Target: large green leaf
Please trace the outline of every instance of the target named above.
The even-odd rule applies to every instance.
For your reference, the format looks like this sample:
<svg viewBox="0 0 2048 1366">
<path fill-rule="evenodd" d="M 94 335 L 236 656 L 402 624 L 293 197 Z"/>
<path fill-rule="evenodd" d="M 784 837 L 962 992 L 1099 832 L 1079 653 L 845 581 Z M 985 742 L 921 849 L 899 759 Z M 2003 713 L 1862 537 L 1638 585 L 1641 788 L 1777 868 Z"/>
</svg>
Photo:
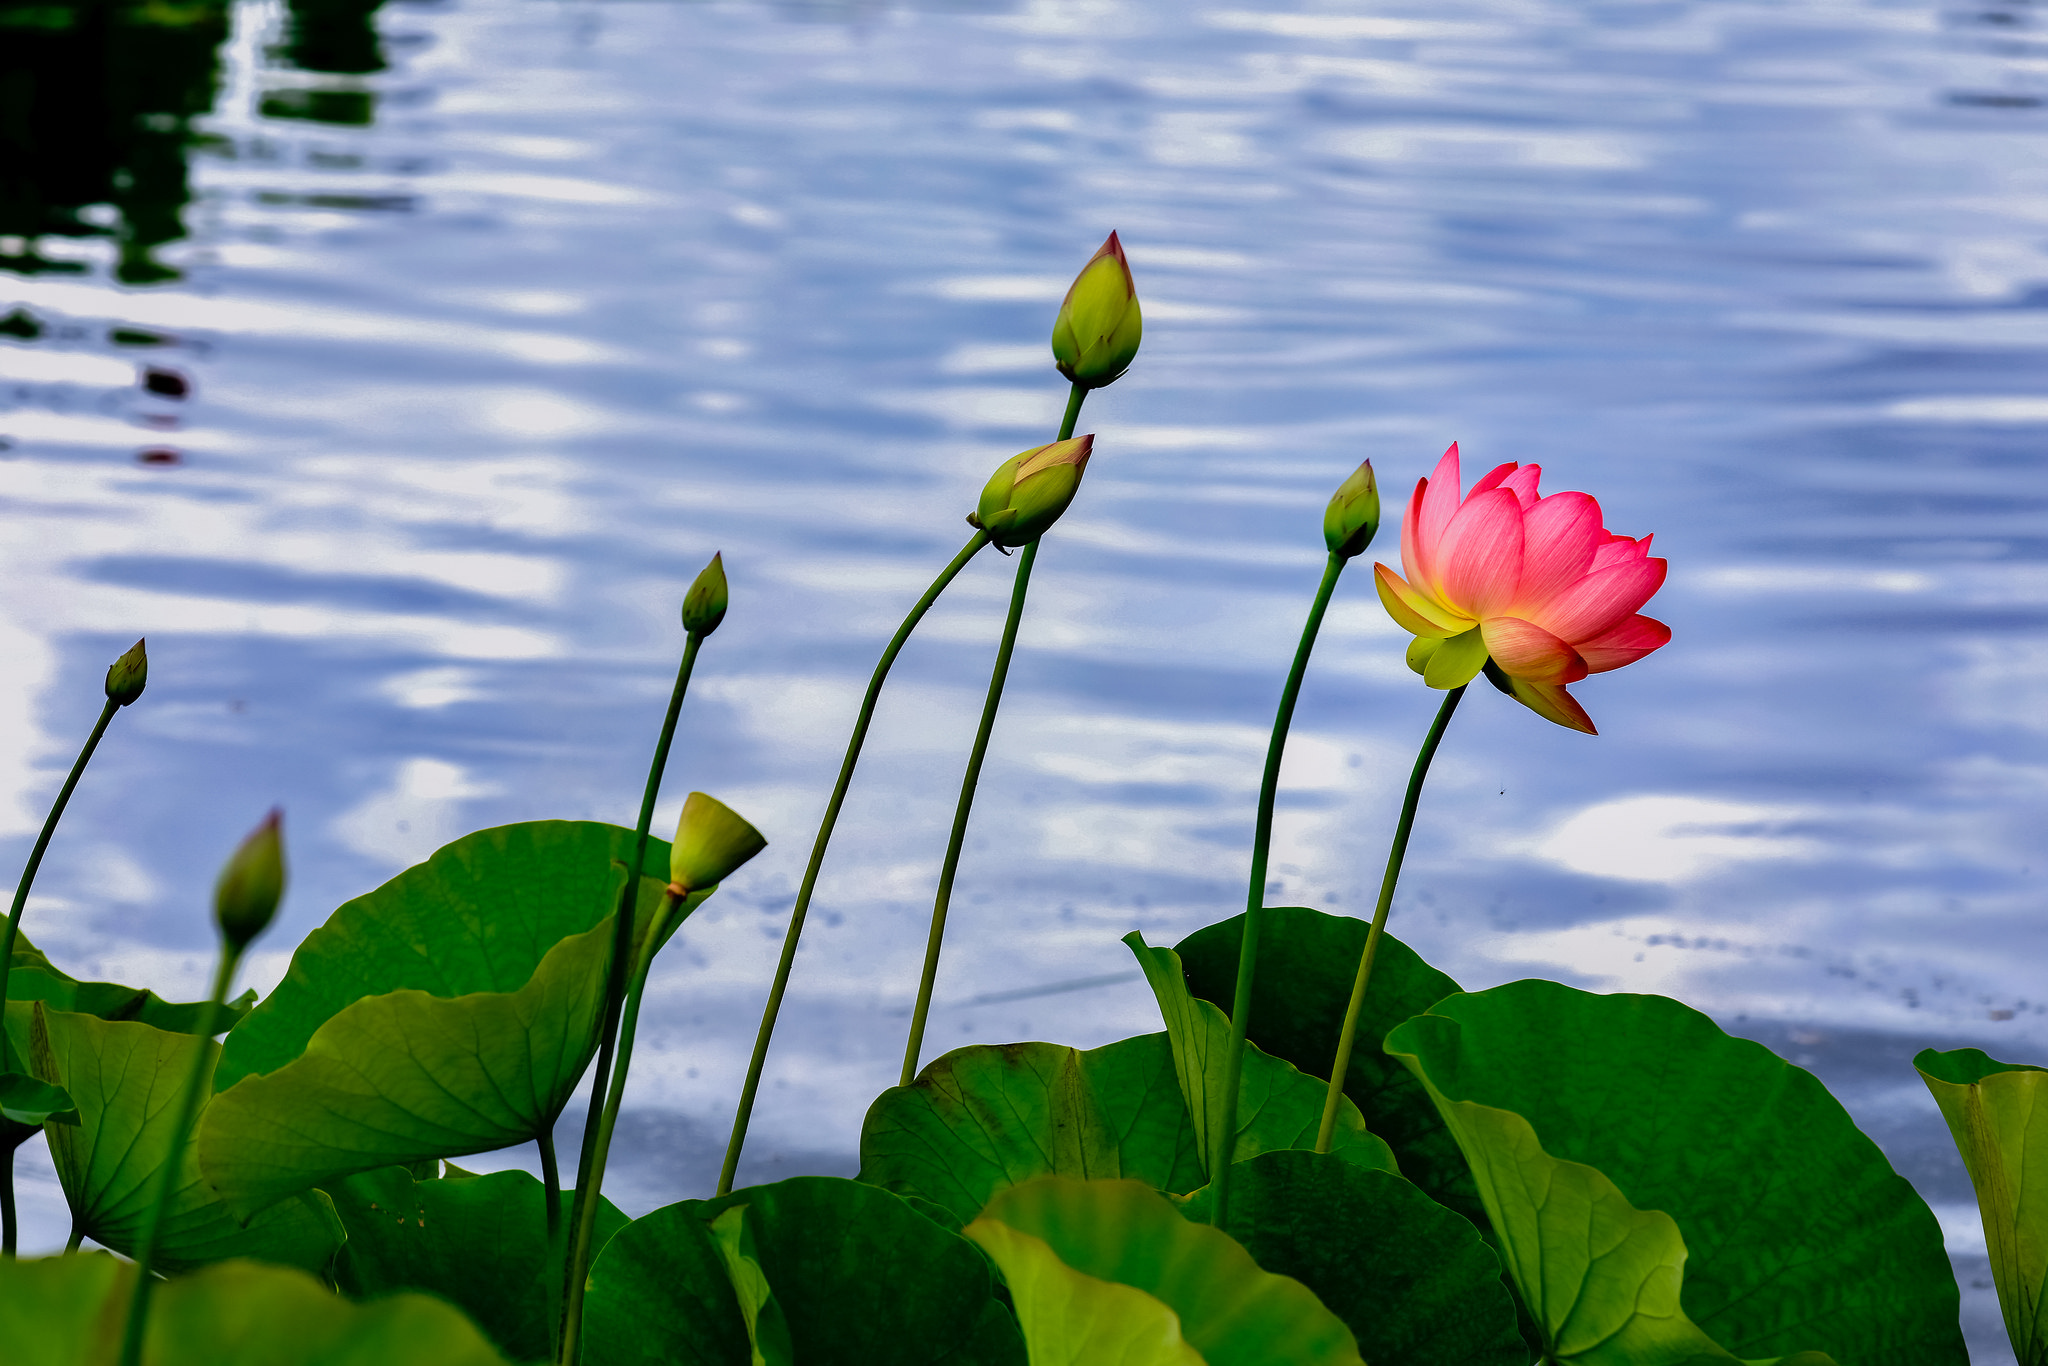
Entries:
<svg viewBox="0 0 2048 1366">
<path fill-rule="evenodd" d="M 612 912 L 633 833 L 594 823 L 540 822 L 485 830 L 455 842 L 369 895 L 347 904 L 302 944 L 284 983 L 229 1036 L 221 1072 L 236 1078 L 221 1093 L 198 1129 L 202 1169 L 233 1207 L 246 1215 L 298 1190 L 377 1167 L 492 1150 L 548 1133 L 596 1049 L 613 938 Z M 636 924 L 646 934 L 666 883 L 642 876 Z M 655 840 L 643 870 L 666 858 L 666 846 Z"/>
<path fill-rule="evenodd" d="M 630 857 L 634 832 L 613 825 L 587 822 L 540 821 L 490 828 L 457 839 L 373 891 L 342 906 L 298 946 L 284 981 L 231 1033 L 215 1085 L 223 1091 L 246 1076 L 274 1072 L 302 1054 L 321 1025 L 361 999 L 411 988 L 441 999 L 516 991 L 530 980 L 544 957 L 562 940 L 588 931 L 611 914 L 619 885 L 617 869 Z M 642 870 L 638 922 L 648 924 L 668 878 L 668 845 L 651 838 Z"/>
<path fill-rule="evenodd" d="M 221 1047 L 208 1038 L 166 1031 L 141 1023 L 47 1009 L 35 1004 L 29 1056 L 39 1075 L 69 1091 L 78 1108 L 78 1123 L 50 1127 L 48 1144 L 77 1229 L 101 1245 L 132 1256 L 156 1195 L 158 1174 L 166 1162 L 177 1162 L 177 1176 L 160 1231 L 156 1256 L 160 1269 L 173 1271 L 241 1256 L 324 1272 L 343 1241 L 342 1228 L 325 1196 L 316 1191 L 266 1210 L 244 1227 L 202 1180 L 191 1143 L 173 1148 L 178 1103 L 199 1051 L 216 1061 Z"/>
<path fill-rule="evenodd" d="M 1375 1366 L 1525 1366 L 1531 1355 L 1518 1330 L 1515 1305 L 1502 1281 L 1500 1262 L 1467 1219 L 1441 1206 L 1412 1184 L 1388 1172 L 1364 1170 L 1330 1154 L 1276 1150 L 1239 1163 L 1234 1167 L 1226 1232 L 1246 1247 L 1264 1271 L 1297 1278 L 1351 1329 L 1365 1358 Z M 1181 1212 L 1196 1222 L 1210 1222 L 1208 1187 L 1188 1199 Z"/>
<path fill-rule="evenodd" d="M 1214 1168 L 1209 1150 L 1221 1107 L 1227 1104 L 1226 1078 L 1231 1026 L 1228 1017 L 1212 1003 L 1191 996 L 1178 955 L 1171 949 L 1148 946 L 1135 930 L 1122 940 L 1135 954 L 1161 1007 L 1181 1090 L 1195 1121 L 1195 1146 L 1205 1174 Z M 1314 1147 L 1326 1099 L 1327 1082 L 1302 1073 L 1291 1064 L 1248 1044 L 1242 1072 L 1231 1161 L 1240 1161 L 1265 1151 Z M 1333 1138 L 1332 1152 L 1363 1167 L 1399 1171 L 1391 1148 L 1369 1130 L 1355 1105 L 1343 1100 Z"/>
<path fill-rule="evenodd" d="M 2005 1322 L 2019 1366 L 2044 1366 L 2048 1361 L 2048 1071 L 2035 1066 L 1997 1062 L 1975 1048 L 1943 1053 L 1925 1049 L 1913 1062 L 1939 1106 L 1965 1162 L 1976 1191 L 1992 1272 Z"/>
<path fill-rule="evenodd" d="M 155 1290 L 142 1355 L 143 1366 L 504 1366 L 504 1360 L 460 1312 L 426 1295 L 401 1295 L 358 1307 L 338 1297 L 302 1271 L 232 1260 L 168 1282 Z M 133 1287 L 134 1266 L 99 1252 L 34 1260 L 0 1261 L 0 1336 L 9 1362 L 30 1366 L 109 1366 L 114 1360 Z"/>
<path fill-rule="evenodd" d="M 733 1288 L 751 1346 L 751 1366 L 795 1366 L 796 1359 L 787 1321 L 757 1254 L 749 1206 L 745 1204 L 731 1205 L 709 1222 L 712 1236 Z"/>
<path fill-rule="evenodd" d="M 57 967 L 21 933 L 17 931 L 6 993 L 12 1002 L 42 1001 L 51 1009 L 94 1015 L 107 1020 L 133 1020 L 173 1032 L 191 1033 L 199 1030 L 206 1008 L 206 1002 L 173 1003 L 164 1000 L 151 991 L 112 983 L 79 981 Z M 233 1027 L 251 1009 L 257 994 L 252 990 L 221 1006 L 212 1024 L 217 1035 Z"/>
<path fill-rule="evenodd" d="M 1054 1175 L 1002 1191 L 965 1231 L 1002 1267 L 1031 1349 L 1032 1366 L 1121 1360 L 1136 1366 L 1173 1366 L 1192 1361 L 1214 1366 L 1363 1366 L 1352 1333 L 1298 1281 L 1264 1272 L 1245 1249 L 1221 1231 L 1183 1219 L 1167 1199 L 1135 1181 L 1078 1181 Z M 1106 1293 L 1059 1269 L 1137 1291 L 1172 1312 L 1165 1320 L 1143 1300 Z M 1130 1333 L 1119 1332 L 1118 1317 L 1126 1317 Z M 1175 1353 L 1175 1344 L 1182 1341 L 1193 1353 Z"/>
<path fill-rule="evenodd" d="M 1705 1334 L 1738 1357 L 1765 1358 L 1806 1350 L 1825 1352 L 1846 1366 L 1929 1366 L 1967 1361 L 1958 1323 L 1958 1294 L 1936 1220 L 1925 1204 L 1815 1078 L 1754 1043 L 1729 1037 L 1705 1016 L 1665 997 L 1590 994 L 1545 981 L 1522 981 L 1476 994 L 1452 996 L 1391 1032 L 1385 1045 L 1426 1083 L 1456 1134 L 1459 1125 L 1446 1107 L 1464 1103 L 1521 1117 L 1544 1159 L 1593 1168 L 1629 1210 L 1669 1215 L 1685 1250 L 1682 1311 Z M 1491 1119 L 1487 1151 L 1475 1151 L 1476 1137 L 1458 1136 L 1473 1167 L 1505 1161 L 1494 1149 L 1524 1142 Z M 1598 1185 L 1576 1176 L 1589 1202 Z M 1521 1285 L 1533 1308 L 1544 1297 Z"/>
<path fill-rule="evenodd" d="M 549 1356 L 545 1191 L 540 1181 L 524 1170 L 417 1180 L 405 1167 L 391 1167 L 355 1175 L 327 1189 L 349 1238 L 335 1267 L 335 1282 L 346 1295 L 360 1299 L 400 1290 L 428 1291 L 462 1308 L 510 1359 L 529 1361 Z M 598 1247 L 629 1221 L 606 1199 L 599 1208 L 595 1238 Z M 564 1192 L 559 1203 L 565 1228 L 572 1197 Z"/>
<path fill-rule="evenodd" d="M 749 1366 L 754 1356 L 741 1306 L 710 1224 L 741 1205 L 750 1259 L 764 1283 L 748 1292 L 758 1306 L 772 1292 L 796 1360 L 807 1366 L 864 1366 L 881 1361 L 897 1366 L 1024 1366 L 1024 1350 L 1013 1320 L 1001 1311 L 987 1263 L 972 1246 L 895 1196 L 872 1186 L 836 1178 L 801 1177 L 707 1201 L 685 1201 L 656 1211 L 617 1232 L 593 1266 L 586 1306 L 585 1359 L 603 1366 Z"/>
<path fill-rule="evenodd" d="M 1482 1224 L 1484 1217 L 1470 1171 L 1426 1093 L 1407 1069 L 1381 1051 L 1386 1031 L 1462 988 L 1392 935 L 1383 933 L 1367 995 L 1354 1034 L 1354 1052 L 1347 1071 L 1345 1094 L 1359 1107 L 1369 1128 L 1391 1146 L 1403 1173 L 1437 1201 Z M 1264 910 L 1248 1037 L 1262 1049 L 1327 1082 L 1370 922 L 1302 907 L 1271 907 Z M 1228 1012 L 1233 1008 L 1244 918 L 1241 914 L 1196 931 L 1177 946 L 1191 992 Z"/>
<path fill-rule="evenodd" d="M 1079 1178 L 1130 1177 L 1166 1191 L 1186 1191 L 1204 1182 L 1188 1110 L 1180 1091 L 1166 1034 L 1143 1035 L 1085 1051 L 1048 1043 L 976 1045 L 946 1054 L 926 1067 L 912 1086 L 889 1088 L 870 1107 L 861 1135 L 861 1180 L 939 1203 L 962 1224 L 973 1219 L 997 1191 L 1037 1176 L 1055 1174 Z"/>
</svg>

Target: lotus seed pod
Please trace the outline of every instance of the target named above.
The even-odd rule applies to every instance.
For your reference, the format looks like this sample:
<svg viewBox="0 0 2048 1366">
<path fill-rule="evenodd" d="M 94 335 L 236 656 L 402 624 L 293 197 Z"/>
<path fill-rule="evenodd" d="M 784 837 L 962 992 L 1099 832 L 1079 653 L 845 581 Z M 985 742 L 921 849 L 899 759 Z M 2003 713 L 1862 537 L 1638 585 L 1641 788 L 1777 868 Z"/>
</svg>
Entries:
<svg viewBox="0 0 2048 1366">
<path fill-rule="evenodd" d="M 1077 385 L 1090 389 L 1111 384 L 1127 369 L 1139 348 L 1142 332 L 1141 311 L 1128 263 L 1114 231 L 1077 276 L 1064 299 L 1052 330 L 1051 344 L 1058 371 Z"/>
<path fill-rule="evenodd" d="M 717 553 L 696 578 L 687 593 L 682 608 L 682 621 L 687 633 L 697 636 L 707 636 L 717 628 L 726 613 L 728 605 L 728 584 L 722 565 L 722 553 Z"/>
<path fill-rule="evenodd" d="M 754 827 L 722 803 L 702 792 L 691 792 L 685 800 L 671 852 L 671 882 L 689 892 L 705 890 L 718 883 L 764 849 L 767 841 Z"/>
<path fill-rule="evenodd" d="M 129 705 L 141 696 L 146 686 L 148 669 L 144 640 L 138 640 L 135 645 L 115 661 L 108 670 L 105 682 L 105 695 L 119 706 Z"/>
<path fill-rule="evenodd" d="M 1342 483 L 1329 501 L 1324 520 L 1326 543 L 1331 554 L 1348 559 L 1362 553 L 1374 539 L 1380 519 L 1380 502 L 1371 462 L 1367 459 Z"/>
<path fill-rule="evenodd" d="M 265 820 L 244 840 L 223 869 L 214 894 L 217 925 L 233 952 L 239 953 L 269 925 L 282 898 L 286 877 L 281 834 L 281 810 L 274 808 Z"/>
</svg>

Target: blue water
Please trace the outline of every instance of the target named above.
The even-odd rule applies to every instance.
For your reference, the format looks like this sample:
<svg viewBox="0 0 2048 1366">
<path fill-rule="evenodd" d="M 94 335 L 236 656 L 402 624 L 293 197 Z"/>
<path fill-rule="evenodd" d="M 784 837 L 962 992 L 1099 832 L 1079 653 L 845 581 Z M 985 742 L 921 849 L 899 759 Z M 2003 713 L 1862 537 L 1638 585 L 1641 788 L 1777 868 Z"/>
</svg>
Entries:
<svg viewBox="0 0 2048 1366">
<path fill-rule="evenodd" d="M 1137 365 L 1083 411 L 1098 448 L 1079 501 L 1045 546 L 966 856 L 927 1054 L 971 1040 L 1049 1038 L 1087 1046 L 1158 1025 L 1118 935 L 1168 940 L 1239 909 L 1263 736 L 1321 562 L 1320 505 L 1352 464 L 1371 456 L 1393 506 L 1454 439 L 1472 476 L 1511 459 L 1600 497 L 1614 531 L 1658 534 L 1670 647 L 1577 690 L 1604 734 L 1566 733 L 1482 688 L 1455 720 L 1426 800 L 1393 928 L 1469 987 L 1540 973 L 1597 989 L 1672 993 L 1820 1071 L 1945 1217 L 1981 1358 L 2004 1354 L 1962 1169 L 1907 1059 L 1928 1043 L 2048 1062 L 2040 829 L 2048 811 L 2048 385 L 2048 36 L 2025 4 L 1474 1 L 1195 9 L 1161 0 L 935 4 L 389 3 L 374 18 L 386 70 L 354 75 L 296 69 L 286 10 L 237 3 L 181 229 L 150 249 L 159 284 L 102 237 L 45 238 L 38 250 L 81 271 L 0 274 L 0 313 L 18 304 L 44 331 L 1 338 L 0 856 L 17 864 L 98 704 L 104 664 L 146 632 L 153 682 L 103 746 L 39 882 L 25 928 L 71 969 L 198 994 L 209 948 L 205 896 L 219 859 L 273 801 L 287 808 L 293 892 L 251 981 L 276 981 L 290 944 L 340 903 L 468 828 L 542 816 L 630 820 L 679 645 L 679 595 L 713 549 L 726 555 L 734 608 L 702 657 L 659 822 L 696 786 L 748 813 L 773 843 L 686 928 L 656 976 L 618 1197 L 635 1210 L 707 1189 L 782 928 L 864 676 L 905 607 L 969 532 L 960 518 L 999 459 L 1050 437 L 1064 393 L 1043 344 L 1064 283 L 1112 226 L 1126 241 L 1148 319 Z M 755 1174 L 849 1169 L 865 1102 L 894 1079 L 945 828 L 1008 589 L 1008 564 L 985 555 L 942 601 L 899 664 L 825 874 L 755 1125 Z M 1357 568 L 1343 582 L 1302 700 L 1279 818 L 1272 900 L 1367 912 L 1407 764 L 1437 700 L 1401 664 L 1403 642 Z M 62 1199 L 41 1158 L 27 1160 L 33 1242 L 62 1241 Z M 139 365 L 176 373 L 186 396 L 149 391 Z"/>
</svg>

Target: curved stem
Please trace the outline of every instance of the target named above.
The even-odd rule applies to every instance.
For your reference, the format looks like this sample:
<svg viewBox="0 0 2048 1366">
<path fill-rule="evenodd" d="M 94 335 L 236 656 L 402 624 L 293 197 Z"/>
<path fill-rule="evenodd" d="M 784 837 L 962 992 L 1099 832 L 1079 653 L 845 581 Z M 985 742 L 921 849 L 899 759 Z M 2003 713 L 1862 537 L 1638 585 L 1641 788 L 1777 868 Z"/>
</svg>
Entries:
<svg viewBox="0 0 2048 1366">
<path fill-rule="evenodd" d="M 224 943 L 211 994 L 197 1034 L 194 1058 L 177 1110 L 165 1161 L 158 1170 L 153 1199 L 135 1254 L 135 1283 L 123 1336 L 120 1366 L 139 1366 L 153 1282 L 152 1264 L 165 1212 L 172 1195 L 189 1134 L 213 1060 L 213 1030 L 242 950 Z"/>
<path fill-rule="evenodd" d="M 596 1214 L 600 1204 L 602 1179 L 628 1073 L 638 1017 L 651 964 L 671 918 L 684 900 L 673 883 L 666 892 L 634 963 L 621 1019 L 617 1059 L 598 1125 L 590 1170 L 580 1182 L 587 1194 L 576 1221 L 568 1264 L 567 1295 L 559 1360 L 565 1366 L 574 1366 L 580 1351 L 580 1329 Z"/>
<path fill-rule="evenodd" d="M 553 1138 L 553 1127 L 551 1123 L 537 1138 L 544 1188 L 547 1260 L 544 1285 L 546 1321 L 551 1333 L 559 1331 L 561 1305 L 564 1283 L 559 1271 L 563 1249 L 561 1238 L 562 1228 L 560 1171 Z"/>
<path fill-rule="evenodd" d="M 577 1180 L 571 1214 L 571 1225 L 580 1224 L 586 1201 L 596 1139 L 596 1125 L 609 1084 L 626 984 L 633 957 L 635 909 L 652 816 L 682 706 L 703 635 L 690 632 L 643 791 L 631 861 L 615 907 L 615 931 L 606 991 L 606 1007 L 579 1155 Z M 550 1312 L 549 1324 L 559 1327 L 558 1320 Z M 559 1217 L 551 1205 L 549 1219 Z"/>
<path fill-rule="evenodd" d="M 1425 738 L 1412 771 L 1383 878 L 1382 887 L 1360 961 L 1341 1030 L 1318 1133 L 1315 1152 L 1330 1152 L 1358 1022 L 1362 1011 L 1378 946 L 1384 931 L 1426 775 L 1443 734 L 1467 687 L 1463 685 L 1449 690 Z"/>
<path fill-rule="evenodd" d="M 1348 559 L 1331 552 L 1298 644 L 1276 713 L 1263 770 L 1255 828 L 1250 877 L 1233 1002 L 1224 1091 L 1209 1144 L 1212 1223 L 1221 1229 L 1225 1223 L 1244 1056 L 1246 1052 L 1275 804 L 1285 746 L 1302 680 L 1333 591 Z"/>
<path fill-rule="evenodd" d="M 1083 403 L 1089 391 L 1077 383 L 1071 386 L 1069 398 L 1060 429 L 1056 440 L 1063 441 L 1071 438 Z"/>
<path fill-rule="evenodd" d="M 1025 546 L 1018 562 L 1008 614 L 958 801 L 935 899 L 922 973 L 903 1062 L 900 1085 L 908 1086 L 914 1081 L 941 950 L 952 890 L 979 777 L 1007 677 L 1039 542 L 1035 539 Z"/>
<path fill-rule="evenodd" d="M 988 541 L 987 533 L 978 530 L 915 604 L 890 641 L 872 675 L 802 881 L 753 1050 L 717 1188 L 719 1196 L 731 1190 L 769 1046 L 816 881 L 887 674 L 910 635 L 940 594 Z"/>
</svg>

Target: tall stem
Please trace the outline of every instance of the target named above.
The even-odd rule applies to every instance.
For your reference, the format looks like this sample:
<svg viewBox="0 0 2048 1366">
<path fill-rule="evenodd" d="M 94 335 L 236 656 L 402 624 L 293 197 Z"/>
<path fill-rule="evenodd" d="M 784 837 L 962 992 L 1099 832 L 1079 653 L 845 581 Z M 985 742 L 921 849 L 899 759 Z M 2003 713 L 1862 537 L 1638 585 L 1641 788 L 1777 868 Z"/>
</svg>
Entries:
<svg viewBox="0 0 2048 1366">
<path fill-rule="evenodd" d="M 621 1020 L 617 1061 L 598 1125 L 590 1170 L 580 1182 L 587 1194 L 576 1221 L 568 1265 L 566 1309 L 559 1358 L 563 1366 L 574 1366 L 580 1351 L 580 1329 L 596 1215 L 601 1199 L 601 1183 L 628 1073 L 644 989 L 656 949 L 662 942 L 668 921 L 684 901 L 679 888 L 672 884 L 665 895 L 634 962 Z"/>
<path fill-rule="evenodd" d="M 1039 542 L 1035 539 L 1024 547 L 1018 561 L 1008 614 L 958 801 L 936 894 L 921 977 L 903 1062 L 900 1085 L 908 1086 L 914 1081 L 938 965 L 954 882 L 980 774 L 1007 677 Z"/>
<path fill-rule="evenodd" d="M 0 929 L 0 1017 L 4 1017 L 13 952 L 25 903 L 55 829 L 82 774 L 120 704 L 109 698 L 69 773 L 44 824 L 17 885 L 4 929 Z M 18 1248 L 18 1220 L 14 1190 L 14 1148 L 9 1148 L 0 1177 L 0 1257 L 12 1257 Z M 4 1022 L 0 1022 L 0 1075 L 13 1071 L 10 1045 Z"/>
<path fill-rule="evenodd" d="M 546 1322 L 551 1333 L 560 1331 L 560 1315 L 564 1281 L 560 1271 L 563 1248 L 561 1240 L 562 1227 L 560 1170 L 553 1138 L 553 1127 L 551 1123 L 537 1138 L 544 1188 L 547 1261 L 544 1277 Z"/>
<path fill-rule="evenodd" d="M 1443 734 L 1467 687 L 1462 685 L 1449 690 L 1425 738 L 1412 771 L 1388 859 L 1375 912 L 1361 957 L 1341 1030 L 1314 1151 L 1325 1154 L 1331 1149 L 1356 1031 L 1366 996 L 1376 954 L 1387 920 L 1426 776 Z"/>
<path fill-rule="evenodd" d="M 1265 761 L 1257 810 L 1250 876 L 1232 1011 L 1223 1105 L 1219 1107 L 1209 1145 L 1212 1223 L 1221 1229 L 1226 1217 L 1244 1056 L 1247 1046 L 1275 804 L 1285 746 L 1303 677 L 1336 583 L 1348 558 L 1331 553 L 1298 643 L 1276 713 Z"/>
<path fill-rule="evenodd" d="M 636 827 L 631 863 L 615 907 L 615 932 L 607 986 L 606 1007 L 579 1155 L 578 1171 L 571 1216 L 572 1225 L 580 1223 L 589 1190 L 598 1118 L 609 1083 L 626 985 L 633 958 L 635 913 L 641 872 L 647 848 L 652 816 L 682 706 L 703 634 L 690 631 L 646 781 Z M 558 1218 L 557 1211 L 550 1205 L 549 1219 Z M 550 1325 L 559 1324 L 551 1312 Z"/>
<path fill-rule="evenodd" d="M 915 604 L 890 641 L 872 674 L 802 881 L 753 1050 L 717 1188 L 719 1196 L 731 1190 L 769 1046 L 819 872 L 887 674 L 910 635 L 934 602 L 977 552 L 988 543 L 987 533 L 978 530 Z"/>
<path fill-rule="evenodd" d="M 139 1366 L 153 1281 L 152 1264 L 161 1227 L 184 1155 L 185 1145 L 212 1065 L 213 1031 L 242 949 L 224 942 L 212 990 L 197 1036 L 193 1064 L 180 1098 L 166 1158 L 158 1171 L 151 1207 L 135 1253 L 135 1283 L 123 1336 L 120 1366 Z"/>
</svg>

